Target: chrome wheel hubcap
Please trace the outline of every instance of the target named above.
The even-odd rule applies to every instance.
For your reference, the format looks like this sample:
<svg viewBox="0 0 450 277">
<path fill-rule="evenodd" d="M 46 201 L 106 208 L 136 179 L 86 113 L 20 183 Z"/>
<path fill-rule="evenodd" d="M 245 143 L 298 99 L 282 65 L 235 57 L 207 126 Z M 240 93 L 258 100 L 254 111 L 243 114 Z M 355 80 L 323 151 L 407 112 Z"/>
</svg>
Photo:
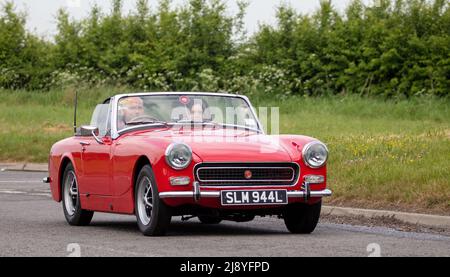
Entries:
<svg viewBox="0 0 450 277">
<path fill-rule="evenodd" d="M 141 221 L 144 225 L 148 225 L 150 223 L 152 214 L 153 206 L 153 192 L 151 182 L 149 178 L 148 177 L 144 177 L 139 184 L 138 189 L 138 197 L 137 201 L 138 207 L 138 214 Z"/>
<path fill-rule="evenodd" d="M 74 172 L 70 171 L 65 181 L 64 186 L 64 199 L 66 211 L 70 216 L 73 216 L 75 212 L 78 202 L 78 189 L 76 177 Z"/>
</svg>

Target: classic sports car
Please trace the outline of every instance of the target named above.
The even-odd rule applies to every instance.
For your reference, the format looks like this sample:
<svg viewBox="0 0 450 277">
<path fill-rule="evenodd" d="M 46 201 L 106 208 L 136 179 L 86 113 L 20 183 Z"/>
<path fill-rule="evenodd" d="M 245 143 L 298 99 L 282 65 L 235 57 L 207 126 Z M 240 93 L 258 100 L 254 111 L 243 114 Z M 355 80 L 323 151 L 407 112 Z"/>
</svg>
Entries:
<svg viewBox="0 0 450 277">
<path fill-rule="evenodd" d="M 319 219 L 323 197 L 332 195 L 326 187 L 326 165 L 328 154 L 327 147 L 319 141 L 310 137 L 295 135 L 266 135 L 247 97 L 233 94 L 201 93 L 141 93 L 117 95 L 108 99 L 95 108 L 90 126 L 83 126 L 76 130 L 75 135 L 54 144 L 49 155 L 49 176 L 43 181 L 50 184 L 53 200 L 62 203 L 65 218 L 70 225 L 89 225 L 95 211 L 113 213 L 135 215 L 139 228 L 144 235 L 165 235 L 173 216 L 182 216 L 184 220 L 196 217 L 204 224 L 217 224 L 224 220 L 240 222 L 252 221 L 256 216 L 273 215 L 283 219 L 289 231 L 293 233 L 312 233 Z"/>
</svg>

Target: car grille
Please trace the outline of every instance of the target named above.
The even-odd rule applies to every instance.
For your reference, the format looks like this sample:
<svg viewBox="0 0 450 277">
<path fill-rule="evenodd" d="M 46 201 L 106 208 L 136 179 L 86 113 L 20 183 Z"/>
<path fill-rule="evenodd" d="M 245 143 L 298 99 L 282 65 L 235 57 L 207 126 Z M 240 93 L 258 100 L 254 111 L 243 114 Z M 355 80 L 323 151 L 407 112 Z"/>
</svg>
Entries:
<svg viewBox="0 0 450 277">
<path fill-rule="evenodd" d="M 200 184 L 202 186 L 262 186 L 273 185 L 286 186 L 295 185 L 299 171 L 298 165 L 293 163 L 239 163 L 227 164 L 223 163 L 219 164 L 210 164 L 204 163 L 196 166 L 194 170 L 196 179 Z"/>
</svg>

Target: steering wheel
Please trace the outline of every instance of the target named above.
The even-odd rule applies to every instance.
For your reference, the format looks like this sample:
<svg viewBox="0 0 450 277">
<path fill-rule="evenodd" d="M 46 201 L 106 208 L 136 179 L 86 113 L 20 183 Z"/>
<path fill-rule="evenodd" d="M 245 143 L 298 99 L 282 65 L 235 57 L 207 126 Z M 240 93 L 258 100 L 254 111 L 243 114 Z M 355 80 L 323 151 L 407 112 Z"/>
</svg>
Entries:
<svg viewBox="0 0 450 277">
<path fill-rule="evenodd" d="M 135 117 L 130 120 L 131 121 L 126 122 L 126 124 L 135 123 L 145 121 L 154 121 L 159 122 L 160 120 L 151 116 L 147 115 L 140 115 L 142 116 Z"/>
</svg>

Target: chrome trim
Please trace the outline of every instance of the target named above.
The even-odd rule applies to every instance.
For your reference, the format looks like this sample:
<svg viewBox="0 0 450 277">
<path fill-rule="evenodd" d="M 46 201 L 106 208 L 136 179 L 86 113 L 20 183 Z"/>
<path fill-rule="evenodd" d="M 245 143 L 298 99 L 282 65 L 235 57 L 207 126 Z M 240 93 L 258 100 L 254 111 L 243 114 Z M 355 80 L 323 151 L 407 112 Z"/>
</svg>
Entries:
<svg viewBox="0 0 450 277">
<path fill-rule="evenodd" d="M 332 195 L 332 191 L 328 189 L 324 189 L 326 190 L 318 191 L 310 191 L 310 197 L 313 198 L 324 197 L 328 197 Z M 290 191 L 289 193 L 288 191 L 288 196 L 294 198 L 304 198 L 306 193 L 303 191 Z"/>
<path fill-rule="evenodd" d="M 104 143 L 95 133 L 97 130 L 98 132 L 98 127 L 94 126 L 89 126 L 85 125 L 80 127 L 80 130 L 84 130 L 90 132 L 90 135 L 94 138 L 97 143 L 103 145 Z M 83 146 L 87 146 L 87 144 L 83 144 L 83 142 L 81 142 L 79 143 Z"/>
<path fill-rule="evenodd" d="M 162 192 L 158 195 L 161 199 L 174 198 L 194 198 L 194 191 L 182 191 L 180 192 Z M 332 191 L 328 189 L 318 191 L 310 191 L 310 198 L 328 197 L 332 195 Z M 200 198 L 220 198 L 221 191 L 200 191 Z M 304 191 L 287 191 L 288 198 L 304 198 L 306 194 Z M 272 190 L 277 190 L 276 188 Z M 235 189 L 238 190 L 240 189 Z"/>
<path fill-rule="evenodd" d="M 158 196 L 162 199 L 173 198 L 194 198 L 195 193 L 192 191 L 183 191 L 179 192 L 161 192 Z M 203 198 L 213 198 L 220 197 L 220 192 L 216 191 L 218 192 L 200 192 L 200 197 Z"/>
<path fill-rule="evenodd" d="M 200 200 L 201 196 L 201 192 L 200 187 L 198 182 L 194 182 L 193 187 L 194 191 L 193 189 L 194 201 L 197 202 Z"/>
<path fill-rule="evenodd" d="M 272 181 L 277 182 L 292 182 L 295 178 L 295 171 L 293 168 L 289 167 L 202 167 L 197 170 L 196 175 L 198 181 L 207 183 L 210 182 L 214 183 L 215 182 L 235 182 L 242 183 L 261 182 L 268 182 Z M 200 170 L 204 170 L 206 169 L 290 169 L 293 173 L 292 178 L 289 180 L 273 180 L 269 179 L 265 180 L 251 180 L 253 179 L 245 180 L 202 180 L 199 176 L 199 172 Z"/>
<path fill-rule="evenodd" d="M 296 162 L 231 162 L 233 163 L 227 162 L 202 162 L 194 165 L 193 170 L 193 176 L 196 176 L 196 171 L 195 173 L 196 168 L 204 164 L 231 164 L 229 165 L 242 163 L 245 164 L 293 164 L 298 166 L 298 174 L 296 179 L 293 183 L 292 185 L 288 185 L 280 186 L 280 188 L 285 187 L 295 187 L 298 183 L 300 179 L 301 173 L 301 169 L 300 165 Z M 258 187 L 262 188 L 269 187 L 274 187 L 274 185 L 256 185 L 234 186 L 213 186 L 201 185 L 202 188 L 208 188 L 225 189 L 229 189 L 230 187 L 235 188 L 254 188 Z"/>
<path fill-rule="evenodd" d="M 42 183 L 47 183 L 45 184 L 51 183 L 51 178 L 49 177 L 44 177 L 42 181 L 44 182 Z"/>
<path fill-rule="evenodd" d="M 170 144 L 166 149 L 165 154 L 165 159 L 167 164 L 172 168 L 176 170 L 183 170 L 187 168 L 192 163 L 193 157 L 193 152 L 190 146 L 184 143 L 175 142 L 175 143 Z M 187 147 L 191 153 L 190 160 L 185 166 L 181 167 L 176 167 L 169 161 L 168 157 L 170 153 L 174 148 L 174 147 L 178 145 L 183 145 Z"/>
<path fill-rule="evenodd" d="M 317 140 L 310 142 L 303 147 L 302 152 L 302 158 L 305 164 L 309 167 L 313 169 L 317 169 L 322 167 L 325 166 L 328 160 L 329 152 L 327 146 L 323 143 Z M 320 166 L 313 166 L 309 164 L 305 157 L 306 156 L 305 154 L 313 144 L 320 144 L 324 146 L 326 150 L 327 153 L 327 157 L 323 164 Z"/>
<path fill-rule="evenodd" d="M 151 93 L 147 92 L 145 93 L 139 93 L 119 94 L 110 98 L 112 104 L 111 115 L 111 138 L 114 140 L 120 137 L 121 133 L 126 129 L 124 129 L 119 132 L 117 129 L 117 119 L 118 103 L 121 98 L 134 96 L 138 97 L 147 96 L 162 96 L 166 95 L 168 96 L 187 95 L 210 96 L 220 96 L 225 97 L 238 98 L 242 99 L 246 102 L 250 109 L 257 123 L 259 130 L 262 134 L 265 134 L 264 130 L 261 123 L 258 118 L 254 108 L 251 104 L 249 100 L 246 96 L 235 94 L 220 93 L 202 92 L 163 92 Z M 159 125 L 144 125 L 151 127 Z M 132 127 L 127 129 L 133 129 Z"/>
<path fill-rule="evenodd" d="M 94 131 L 92 134 L 96 142 L 101 145 L 104 145 L 104 142 L 96 135 L 95 135 Z"/>
<path fill-rule="evenodd" d="M 117 129 L 117 117 L 118 105 L 117 96 L 113 96 L 110 100 L 112 104 L 111 115 L 111 137 L 113 140 L 117 139 L 120 135 Z"/>
<path fill-rule="evenodd" d="M 309 200 L 311 197 L 311 191 L 310 184 L 306 182 L 304 184 L 303 182 L 302 188 L 303 194 L 304 192 L 304 197 L 303 197 L 305 202 Z"/>
</svg>

